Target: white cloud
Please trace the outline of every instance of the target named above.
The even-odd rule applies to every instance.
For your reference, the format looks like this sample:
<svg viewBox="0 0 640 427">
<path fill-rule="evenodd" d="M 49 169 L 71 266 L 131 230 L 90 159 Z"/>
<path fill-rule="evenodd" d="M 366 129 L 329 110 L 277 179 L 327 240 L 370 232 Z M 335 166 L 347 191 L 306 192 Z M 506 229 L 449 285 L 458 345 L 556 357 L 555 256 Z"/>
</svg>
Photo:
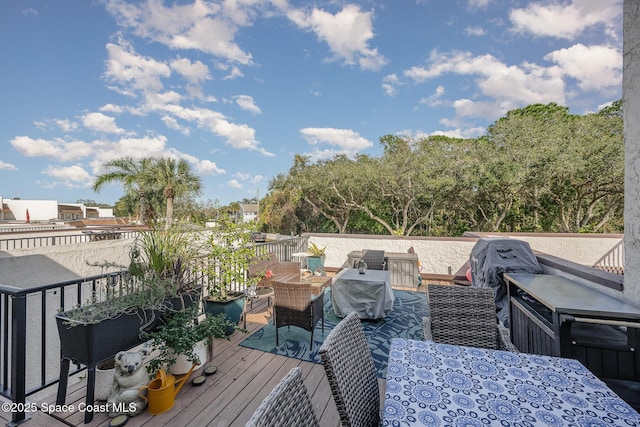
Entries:
<svg viewBox="0 0 640 427">
<path fill-rule="evenodd" d="M 328 158 L 338 154 L 344 154 L 351 157 L 363 150 L 373 146 L 372 142 L 362 137 L 355 131 L 348 129 L 324 128 L 305 128 L 300 130 L 301 135 L 310 145 L 316 145 L 327 144 L 331 146 L 338 147 L 338 149 L 333 149 L 317 150 L 309 155 L 315 159 L 324 158 Z"/>
<path fill-rule="evenodd" d="M 244 7 L 252 7 L 251 2 L 239 1 L 232 2 L 245 10 L 244 18 L 240 18 L 239 9 L 225 8 L 231 14 L 227 16 L 220 3 L 197 0 L 190 4 L 177 5 L 173 4 L 169 7 L 165 7 L 162 2 L 150 0 L 140 4 L 125 4 L 117 0 L 109 0 L 107 4 L 107 10 L 115 16 L 120 26 L 124 28 L 131 28 L 134 34 L 163 44 L 172 49 L 191 49 L 214 55 L 228 61 L 247 65 L 253 63 L 251 54 L 243 51 L 234 40 L 239 25 L 249 25 L 250 10 Z"/>
<path fill-rule="evenodd" d="M 171 61 L 170 66 L 173 69 L 183 76 L 190 83 L 198 85 L 210 78 L 208 67 L 200 61 L 196 61 L 192 63 L 188 58 L 178 58 Z"/>
<path fill-rule="evenodd" d="M 253 114 L 261 114 L 261 109 L 256 105 L 254 100 L 252 96 L 246 95 L 239 95 L 234 97 L 237 105 L 243 110 L 250 112 Z"/>
<path fill-rule="evenodd" d="M 171 68 L 172 68 L 186 79 L 188 83 L 186 88 L 192 97 L 203 98 L 202 87 L 202 83 L 210 78 L 209 69 L 206 65 L 199 61 L 193 62 L 186 58 L 178 58 L 170 62 Z"/>
<path fill-rule="evenodd" d="M 474 127 L 472 128 L 460 128 L 450 129 L 443 131 L 437 130 L 430 135 L 443 135 L 452 138 L 460 138 L 465 139 L 472 138 L 476 138 L 485 134 L 487 129 L 483 127 Z"/>
<path fill-rule="evenodd" d="M 342 60 L 349 65 L 358 64 L 363 70 L 378 70 L 387 63 L 386 57 L 378 53 L 377 48 L 370 48 L 369 43 L 374 36 L 373 27 L 373 12 L 364 12 L 356 5 L 351 4 L 343 7 L 343 9 L 334 15 L 321 9 L 315 8 L 309 13 L 302 10 L 291 10 L 288 14 L 289 19 L 302 29 L 314 32 L 319 40 L 326 42 L 333 53 L 333 60 Z"/>
<path fill-rule="evenodd" d="M 17 167 L 14 165 L 0 160 L 0 170 L 17 170 Z"/>
<path fill-rule="evenodd" d="M 492 1 L 493 0 L 468 0 L 469 6 L 473 8 L 484 8 L 488 6 Z"/>
<path fill-rule="evenodd" d="M 117 114 L 120 114 L 124 112 L 124 109 L 120 106 L 108 103 L 98 109 L 102 112 Z"/>
<path fill-rule="evenodd" d="M 238 78 L 244 77 L 244 73 L 237 67 L 232 67 L 228 74 L 221 79 L 226 80 L 232 80 Z"/>
<path fill-rule="evenodd" d="M 482 94 L 499 101 L 511 103 L 515 107 L 523 104 L 556 102 L 561 104 L 565 103 L 564 84 L 559 71 L 553 68 L 546 68 L 526 63 L 519 66 L 508 66 L 489 54 L 474 56 L 469 52 L 454 51 L 447 53 L 440 53 L 434 50 L 429 57 L 429 67 L 412 67 L 403 74 L 415 82 L 420 83 L 447 73 L 476 76 L 476 82 Z"/>
<path fill-rule="evenodd" d="M 171 116 L 166 115 L 162 117 L 161 118 L 161 119 L 165 124 L 168 128 L 175 130 L 187 136 L 191 135 L 190 134 L 190 128 L 189 128 L 185 126 L 181 126 L 175 118 Z"/>
<path fill-rule="evenodd" d="M 66 133 L 67 132 L 75 131 L 78 127 L 78 123 L 76 122 L 71 121 L 67 119 L 56 119 L 55 118 L 54 123 L 58 125 L 61 130 Z"/>
<path fill-rule="evenodd" d="M 397 94 L 397 87 L 401 86 L 402 83 L 396 74 L 389 74 L 383 78 L 382 87 L 385 93 L 390 96 Z"/>
<path fill-rule="evenodd" d="M 243 188 L 243 185 L 238 181 L 234 179 L 233 179 L 229 181 L 228 181 L 227 185 L 232 188 L 241 189 Z"/>
<path fill-rule="evenodd" d="M 122 94 L 129 96 L 133 96 L 139 91 L 147 91 L 160 92 L 163 88 L 162 78 L 168 78 L 171 74 L 171 68 L 166 64 L 149 57 L 144 57 L 135 53 L 131 47 L 109 43 L 107 46 L 108 58 L 106 65 L 105 77 L 108 82 L 117 86 L 112 86 L 112 88 Z"/>
<path fill-rule="evenodd" d="M 256 139 L 254 129 L 245 124 L 237 124 L 229 122 L 223 114 L 212 110 L 201 108 L 195 108 L 191 109 L 176 105 L 165 105 L 158 108 L 165 112 L 183 120 L 190 122 L 195 122 L 198 126 L 209 130 L 215 134 L 225 138 L 228 144 L 235 148 L 257 151 L 266 156 L 273 156 L 273 154 L 265 150 Z"/>
<path fill-rule="evenodd" d="M 624 0 L 573 0 L 569 3 L 554 4 L 547 2 L 532 3 L 521 9 L 513 9 L 509 16 L 516 32 L 538 36 L 546 36 L 569 39 L 574 39 L 588 28 L 601 24 L 609 29 L 621 28 L 622 4 Z"/>
<path fill-rule="evenodd" d="M 43 172 L 44 174 L 54 178 L 56 181 L 48 184 L 51 187 L 61 185 L 70 188 L 80 188 L 92 186 L 93 179 L 87 171 L 82 166 L 76 165 L 71 165 L 73 166 L 54 168 L 56 167 L 48 166 Z"/>
<path fill-rule="evenodd" d="M 209 160 L 200 160 L 195 163 L 195 167 L 196 171 L 200 174 L 207 175 L 221 174 L 225 174 L 227 172 L 223 169 L 218 167 L 216 163 Z"/>
<path fill-rule="evenodd" d="M 432 107 L 435 107 L 443 104 L 443 101 L 439 99 L 445 94 L 445 89 L 442 85 L 438 85 L 436 89 L 432 95 L 426 98 L 420 98 L 419 103 L 428 105 Z"/>
<path fill-rule="evenodd" d="M 114 142 L 106 140 L 97 140 L 92 143 L 95 153 L 93 159 L 90 163 L 94 174 L 103 173 L 102 166 L 105 162 L 116 158 L 129 157 L 136 159 L 147 157 L 154 157 L 165 156 L 169 153 L 166 147 L 167 138 L 161 134 L 156 136 L 147 136 L 138 138 L 126 137 L 120 139 Z"/>
<path fill-rule="evenodd" d="M 578 84 L 581 89 L 585 91 L 600 91 L 609 88 L 617 87 L 621 84 L 622 78 L 622 54 L 620 50 L 605 46 L 586 46 L 582 44 L 577 44 L 567 48 L 554 51 L 546 55 L 544 59 L 556 62 L 564 74 L 578 80 Z"/>
<path fill-rule="evenodd" d="M 118 127 L 115 122 L 115 119 L 102 113 L 95 112 L 86 114 L 81 118 L 83 123 L 84 127 L 90 130 L 100 132 L 114 134 L 120 134 L 124 133 L 124 130 Z"/>
<path fill-rule="evenodd" d="M 464 32 L 466 35 L 473 36 L 482 36 L 486 34 L 484 29 L 482 27 L 478 26 L 469 26 L 465 28 Z"/>
<path fill-rule="evenodd" d="M 35 139 L 25 136 L 17 136 L 11 140 L 11 145 L 20 153 L 28 157 L 46 157 L 55 159 L 61 161 L 72 161 L 92 155 L 92 148 L 90 144 L 82 141 L 68 141 L 58 138 L 52 140 L 40 139 Z"/>
</svg>

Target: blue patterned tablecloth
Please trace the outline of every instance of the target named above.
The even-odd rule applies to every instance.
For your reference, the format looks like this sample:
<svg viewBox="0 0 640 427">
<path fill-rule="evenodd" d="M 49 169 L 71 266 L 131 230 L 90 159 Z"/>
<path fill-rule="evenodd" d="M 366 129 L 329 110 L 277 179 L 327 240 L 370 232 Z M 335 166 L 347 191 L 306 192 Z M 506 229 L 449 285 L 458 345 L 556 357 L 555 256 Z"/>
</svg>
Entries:
<svg viewBox="0 0 640 427">
<path fill-rule="evenodd" d="M 383 426 L 403 426 L 414 425 L 439 426 L 640 426 L 640 415 L 578 361 L 571 359 L 475 348 L 394 338 L 389 354 L 383 420 Z"/>
</svg>

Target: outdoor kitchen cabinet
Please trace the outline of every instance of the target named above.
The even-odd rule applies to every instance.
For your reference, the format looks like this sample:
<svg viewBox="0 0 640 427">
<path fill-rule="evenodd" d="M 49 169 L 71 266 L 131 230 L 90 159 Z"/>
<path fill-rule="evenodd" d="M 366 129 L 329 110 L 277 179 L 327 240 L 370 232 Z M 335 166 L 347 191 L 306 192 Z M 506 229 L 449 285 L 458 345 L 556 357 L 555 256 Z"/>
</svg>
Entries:
<svg viewBox="0 0 640 427">
<path fill-rule="evenodd" d="M 512 342 L 522 352 L 573 358 L 578 360 L 599 377 L 625 380 L 640 381 L 640 309 L 597 290 L 561 276 L 542 274 L 525 274 L 505 273 L 503 277 L 507 285 L 510 304 L 510 325 Z"/>
</svg>

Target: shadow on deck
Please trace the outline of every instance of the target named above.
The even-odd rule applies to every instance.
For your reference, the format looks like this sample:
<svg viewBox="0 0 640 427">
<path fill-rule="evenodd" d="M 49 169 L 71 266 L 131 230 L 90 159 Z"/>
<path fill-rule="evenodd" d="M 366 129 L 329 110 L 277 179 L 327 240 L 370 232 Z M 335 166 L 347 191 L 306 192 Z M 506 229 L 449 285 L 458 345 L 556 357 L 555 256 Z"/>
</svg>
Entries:
<svg viewBox="0 0 640 427">
<path fill-rule="evenodd" d="M 217 366 L 217 373 L 208 377 L 202 386 L 192 386 L 191 382 L 187 382 L 177 396 L 174 407 L 166 413 L 158 415 L 151 415 L 146 411 L 135 417 L 130 418 L 127 423 L 127 427 L 138 426 L 244 426 L 260 403 L 291 368 L 298 366 L 302 368 L 305 384 L 309 391 L 316 415 L 323 426 L 340 426 L 340 419 L 322 365 L 246 348 L 237 345 L 249 335 L 236 331 L 231 337 L 230 341 L 216 340 L 214 347 L 214 359 L 208 363 Z M 111 422 L 106 413 L 96 413 L 92 422 L 84 425 L 84 413 L 77 411 L 70 412 L 59 412 L 48 414 L 40 412 L 31 415 L 31 419 L 24 425 L 61 426 L 106 426 Z M 250 334 L 255 332 L 268 322 L 268 313 L 265 300 L 260 300 L 247 315 L 247 328 Z M 81 381 L 68 389 L 66 404 L 76 407 L 85 400 L 85 382 Z M 41 401 L 51 405 L 55 402 L 55 394 Z M 380 380 L 381 403 L 384 391 L 384 380 Z M 202 368 L 192 374 L 192 378 L 200 374 Z"/>
</svg>

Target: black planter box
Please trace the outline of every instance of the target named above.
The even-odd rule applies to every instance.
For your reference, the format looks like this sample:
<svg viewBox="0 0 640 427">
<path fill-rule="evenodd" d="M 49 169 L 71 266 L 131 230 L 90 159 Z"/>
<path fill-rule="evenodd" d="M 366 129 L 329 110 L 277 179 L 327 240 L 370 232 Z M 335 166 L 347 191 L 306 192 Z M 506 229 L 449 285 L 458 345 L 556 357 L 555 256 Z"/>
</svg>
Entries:
<svg viewBox="0 0 640 427">
<path fill-rule="evenodd" d="M 159 316 L 154 316 L 152 312 L 145 313 L 144 311 L 121 315 L 117 317 L 104 319 L 98 323 L 82 323 L 68 318 L 72 311 L 56 314 L 56 321 L 60 338 L 61 353 L 62 357 L 87 366 L 94 366 L 99 362 L 112 356 L 121 351 L 129 349 L 144 342 L 142 331 L 152 332 L 157 328 L 161 321 Z"/>
<path fill-rule="evenodd" d="M 97 323 L 85 323 L 73 320 L 71 314 L 79 309 L 75 309 L 55 315 L 60 339 L 61 355 L 62 357 L 87 366 L 94 366 L 98 363 L 118 353 L 136 346 L 146 341 L 145 334 L 155 332 L 162 323 L 164 313 L 170 310 L 178 310 L 198 304 L 200 300 L 201 290 L 197 289 L 186 293 L 181 297 L 173 298 L 167 301 L 163 311 L 157 310 L 140 310 L 118 315 L 117 317 L 106 318 Z"/>
</svg>

